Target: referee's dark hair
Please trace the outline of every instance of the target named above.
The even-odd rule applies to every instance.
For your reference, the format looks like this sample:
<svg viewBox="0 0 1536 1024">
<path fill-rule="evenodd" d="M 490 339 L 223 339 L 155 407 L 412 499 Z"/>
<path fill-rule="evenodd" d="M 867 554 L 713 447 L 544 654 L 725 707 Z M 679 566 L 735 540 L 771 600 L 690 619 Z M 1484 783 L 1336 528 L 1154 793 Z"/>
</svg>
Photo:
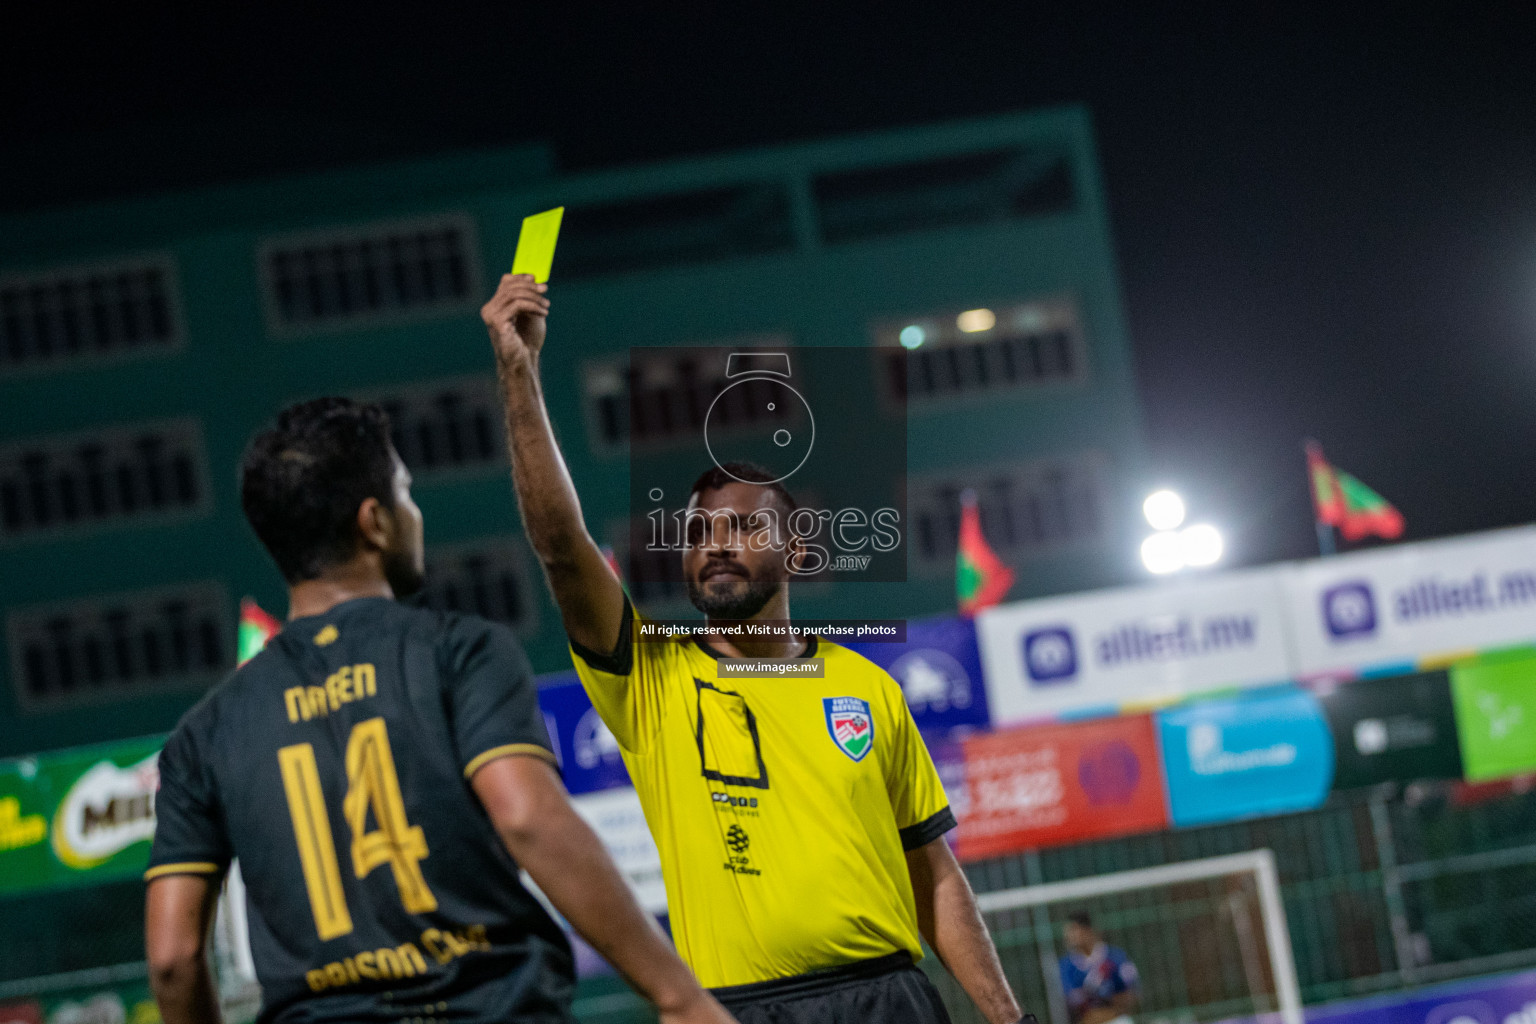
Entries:
<svg viewBox="0 0 1536 1024">
<path fill-rule="evenodd" d="M 1088 912 L 1081 910 L 1071 912 L 1067 916 L 1067 921 L 1089 930 L 1093 929 L 1091 918 Z"/>
<path fill-rule="evenodd" d="M 742 461 L 732 461 L 710 467 L 696 479 L 690 491 L 690 497 L 719 489 L 733 483 L 744 482 L 763 486 L 775 495 L 785 514 L 793 513 L 799 506 L 789 491 L 769 470 L 755 463 Z"/>
<path fill-rule="evenodd" d="M 379 406 L 337 397 L 325 397 L 297 404 L 280 412 L 274 426 L 255 435 L 242 458 L 240 488 L 242 507 L 251 526 L 289 585 L 319 577 L 326 568 L 349 560 L 357 552 L 356 514 L 361 503 L 370 496 L 393 509 L 392 485 L 395 468 L 388 416 Z"/>
</svg>

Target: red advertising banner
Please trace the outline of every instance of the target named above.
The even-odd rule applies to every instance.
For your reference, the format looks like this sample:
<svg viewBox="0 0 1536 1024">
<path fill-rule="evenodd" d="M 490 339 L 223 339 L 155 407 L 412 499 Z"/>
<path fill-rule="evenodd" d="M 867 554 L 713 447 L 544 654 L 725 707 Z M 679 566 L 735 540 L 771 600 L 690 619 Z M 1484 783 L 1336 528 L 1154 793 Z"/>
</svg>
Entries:
<svg viewBox="0 0 1536 1024">
<path fill-rule="evenodd" d="M 1161 777 L 1156 736 L 1151 716 L 1139 715 L 1013 729 L 968 737 L 962 740 L 966 799 L 961 804 L 955 849 L 962 860 L 978 860 L 1023 850 L 1163 829 L 1170 821 Z"/>
</svg>

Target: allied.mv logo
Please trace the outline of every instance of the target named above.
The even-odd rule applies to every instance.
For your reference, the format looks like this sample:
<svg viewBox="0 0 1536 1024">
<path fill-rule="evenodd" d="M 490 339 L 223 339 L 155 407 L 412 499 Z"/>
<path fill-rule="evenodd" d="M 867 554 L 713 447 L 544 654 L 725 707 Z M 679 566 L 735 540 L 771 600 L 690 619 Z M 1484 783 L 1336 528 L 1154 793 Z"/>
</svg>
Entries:
<svg viewBox="0 0 1536 1024">
<path fill-rule="evenodd" d="M 1026 634 L 1023 641 L 1023 652 L 1025 668 L 1029 679 L 1036 684 L 1051 684 L 1068 682 L 1076 676 L 1078 669 L 1077 651 L 1071 630 L 1062 626 L 1034 630 Z"/>
<path fill-rule="evenodd" d="M 1361 581 L 1350 581 L 1327 589 L 1322 596 L 1322 608 L 1325 626 L 1332 637 L 1342 639 L 1375 633 L 1377 626 L 1377 615 L 1373 593 L 1368 583 Z"/>
<path fill-rule="evenodd" d="M 829 733 L 837 747 L 855 762 L 861 761 L 869 752 L 873 744 L 873 720 L 868 703 L 860 699 L 848 697 L 831 697 L 823 699 L 825 719 Z"/>
</svg>

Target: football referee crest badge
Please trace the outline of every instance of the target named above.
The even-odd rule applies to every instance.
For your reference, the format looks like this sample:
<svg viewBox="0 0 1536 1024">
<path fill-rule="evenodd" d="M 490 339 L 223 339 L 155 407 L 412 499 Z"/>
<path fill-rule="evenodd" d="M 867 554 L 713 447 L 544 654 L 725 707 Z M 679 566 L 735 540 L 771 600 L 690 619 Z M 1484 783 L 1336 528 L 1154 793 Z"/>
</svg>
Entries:
<svg viewBox="0 0 1536 1024">
<path fill-rule="evenodd" d="M 829 733 L 837 747 L 854 761 L 861 761 L 869 752 L 873 744 L 874 724 L 869 705 L 866 701 L 849 697 L 831 697 L 823 699 L 825 718 Z"/>
</svg>

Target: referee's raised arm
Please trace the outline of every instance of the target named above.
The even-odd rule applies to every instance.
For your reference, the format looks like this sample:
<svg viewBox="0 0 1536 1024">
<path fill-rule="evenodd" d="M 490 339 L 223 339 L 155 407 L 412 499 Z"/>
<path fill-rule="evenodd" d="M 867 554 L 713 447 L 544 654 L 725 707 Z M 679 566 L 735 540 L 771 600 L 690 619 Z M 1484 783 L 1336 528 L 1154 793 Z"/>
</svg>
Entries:
<svg viewBox="0 0 1536 1024">
<path fill-rule="evenodd" d="M 497 290 L 480 311 L 494 348 L 504 405 L 514 484 L 526 534 L 542 565 L 571 640 L 591 650 L 605 652 L 615 650 L 624 609 L 623 589 L 585 526 L 578 497 L 561 454 L 544 403 L 539 377 L 539 355 L 544 343 L 549 305 L 547 285 L 535 283 L 530 275 L 503 275 Z"/>
</svg>

